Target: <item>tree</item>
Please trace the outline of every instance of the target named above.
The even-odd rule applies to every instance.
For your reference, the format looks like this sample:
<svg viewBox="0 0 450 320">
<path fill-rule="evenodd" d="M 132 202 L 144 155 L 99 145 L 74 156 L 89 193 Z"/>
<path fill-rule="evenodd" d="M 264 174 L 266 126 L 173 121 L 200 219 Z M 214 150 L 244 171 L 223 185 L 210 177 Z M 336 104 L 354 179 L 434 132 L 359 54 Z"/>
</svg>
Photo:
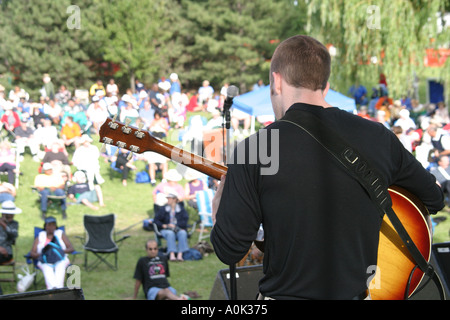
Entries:
<svg viewBox="0 0 450 320">
<path fill-rule="evenodd" d="M 164 13 L 166 9 L 166 1 L 162 0 L 148 0 L 136 2 L 124 0 L 100 0 L 96 5 L 95 9 L 98 13 L 98 21 L 91 21 L 89 28 L 95 34 L 99 44 L 102 49 L 104 59 L 120 65 L 120 69 L 116 75 L 118 77 L 126 75 L 130 81 L 130 87 L 133 91 L 136 78 L 141 79 L 146 76 L 156 74 L 159 68 L 159 62 L 161 55 L 158 49 L 163 43 L 162 42 L 166 37 L 167 30 L 160 28 L 163 21 Z"/>
<path fill-rule="evenodd" d="M 185 50 L 184 56 L 180 57 L 184 71 L 184 76 L 199 86 L 203 80 L 207 79 L 218 88 L 225 82 L 236 84 L 241 87 L 241 92 L 245 92 L 249 86 L 261 78 L 268 84 L 268 72 L 270 60 L 278 40 L 287 36 L 289 32 L 293 32 L 291 25 L 297 25 L 305 16 L 292 1 L 254 0 L 234 0 L 230 1 L 210 0 L 181 0 L 184 15 L 183 18 L 188 21 L 189 29 L 182 33 Z"/>
<path fill-rule="evenodd" d="M 382 0 L 374 2 L 355 0 L 311 0 L 308 5 L 308 16 L 309 20 L 307 31 L 325 43 L 334 45 L 337 49 L 337 54 L 333 59 L 331 85 L 340 90 L 346 92 L 351 84 L 358 80 L 369 79 L 377 83 L 380 71 L 386 74 L 390 96 L 400 97 L 408 93 L 412 86 L 412 82 L 415 74 L 420 76 L 424 70 L 424 62 L 425 49 L 438 46 L 449 40 L 449 30 L 444 31 L 445 34 L 439 35 L 436 30 L 437 20 L 437 13 L 444 9 L 445 0 L 438 0 L 426 1 L 416 0 L 394 1 Z"/>
<path fill-rule="evenodd" d="M 0 32 L 2 36 L 2 44 L 0 48 L 0 73 L 12 74 L 14 78 L 12 84 L 21 86 L 31 92 L 34 100 L 38 100 L 38 91 L 42 85 L 42 77 L 44 73 L 49 73 L 55 85 L 65 84 L 71 90 L 84 85 L 91 75 L 90 69 L 83 63 L 89 59 L 81 46 L 83 34 L 82 28 L 70 27 L 68 20 L 71 14 L 67 12 L 71 4 L 69 0 L 54 1 L 50 0 L 37 0 L 35 1 L 9 1 L 4 4 L 0 17 Z"/>
</svg>

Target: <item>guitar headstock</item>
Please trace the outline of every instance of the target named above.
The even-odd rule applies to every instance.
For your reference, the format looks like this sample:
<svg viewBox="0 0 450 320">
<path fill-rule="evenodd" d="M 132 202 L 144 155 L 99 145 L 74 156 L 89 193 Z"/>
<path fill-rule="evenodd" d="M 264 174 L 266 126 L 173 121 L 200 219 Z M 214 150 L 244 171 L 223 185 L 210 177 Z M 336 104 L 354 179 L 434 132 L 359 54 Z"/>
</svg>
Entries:
<svg viewBox="0 0 450 320">
<path fill-rule="evenodd" d="M 129 126 L 130 120 L 126 118 L 125 124 L 115 121 L 116 117 L 112 119 L 108 118 L 101 127 L 99 132 L 100 136 L 100 142 L 118 147 L 119 148 L 124 148 L 134 153 L 142 153 L 151 150 L 151 145 L 155 138 L 150 135 L 148 131 L 143 131 L 141 126 L 137 128 Z"/>
</svg>

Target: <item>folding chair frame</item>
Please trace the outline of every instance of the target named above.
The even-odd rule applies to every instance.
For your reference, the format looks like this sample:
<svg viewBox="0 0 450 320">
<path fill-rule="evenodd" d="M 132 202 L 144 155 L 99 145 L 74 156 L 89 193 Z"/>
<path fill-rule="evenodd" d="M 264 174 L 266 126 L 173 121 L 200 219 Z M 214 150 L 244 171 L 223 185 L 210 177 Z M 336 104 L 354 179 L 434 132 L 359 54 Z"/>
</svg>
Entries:
<svg viewBox="0 0 450 320">
<path fill-rule="evenodd" d="M 213 227 L 212 218 L 212 200 L 215 192 L 211 189 L 207 190 L 196 191 L 196 196 L 198 209 L 200 228 L 199 239 L 198 241 L 209 237 L 209 234 L 203 235 L 207 227 Z"/>
<path fill-rule="evenodd" d="M 87 272 L 91 271 L 98 267 L 102 262 L 112 270 L 117 272 L 118 268 L 118 252 L 120 246 L 124 240 L 130 237 L 130 235 L 123 235 L 120 239 L 116 240 L 116 235 L 123 231 L 116 232 L 114 231 L 115 223 L 115 215 L 113 227 L 111 231 L 111 240 L 114 245 L 114 247 L 106 249 L 98 249 L 86 246 L 89 241 L 89 233 L 86 229 L 86 224 L 85 227 L 85 237 L 77 237 L 82 241 L 84 249 L 84 267 Z M 88 252 L 91 252 L 97 259 L 89 264 L 88 257 Z M 109 256 L 113 254 L 114 256 L 114 261 L 112 262 L 108 261 Z M 111 214 L 103 216 L 94 216 L 98 218 L 111 216 Z"/>
<path fill-rule="evenodd" d="M 0 282 L 8 282 L 12 283 L 16 282 L 16 265 L 15 260 L 14 258 L 9 261 L 1 264 L 0 265 L 0 275 L 1 273 L 2 277 L 0 277 Z M 11 274 L 13 276 L 9 277 L 4 277 L 2 276 L 7 274 Z M 4 268 L 9 270 L 3 270 Z"/>
</svg>

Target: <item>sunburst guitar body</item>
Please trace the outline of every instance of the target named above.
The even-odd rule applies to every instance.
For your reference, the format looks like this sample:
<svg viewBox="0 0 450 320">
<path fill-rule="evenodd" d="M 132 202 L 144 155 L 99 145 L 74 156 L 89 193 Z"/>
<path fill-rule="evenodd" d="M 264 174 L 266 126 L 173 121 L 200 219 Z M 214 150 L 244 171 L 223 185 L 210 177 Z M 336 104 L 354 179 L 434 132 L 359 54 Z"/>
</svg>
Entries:
<svg viewBox="0 0 450 320">
<path fill-rule="evenodd" d="M 394 228 L 386 214 L 381 225 L 378 253 L 377 271 L 371 283 L 370 288 L 371 298 L 375 300 L 401 300 L 405 298 L 405 291 L 407 288 L 411 273 L 415 267 L 416 263 L 410 254 L 404 243 Z M 431 253 L 431 236 L 429 228 L 425 218 L 428 214 L 426 207 L 415 196 L 404 189 L 396 186 L 391 186 L 388 190 L 391 197 L 394 211 L 402 223 L 414 243 L 427 261 L 429 261 Z M 413 273 L 409 284 L 409 290 L 407 297 L 411 296 L 417 288 L 423 278 L 424 274 L 418 267 Z"/>
</svg>

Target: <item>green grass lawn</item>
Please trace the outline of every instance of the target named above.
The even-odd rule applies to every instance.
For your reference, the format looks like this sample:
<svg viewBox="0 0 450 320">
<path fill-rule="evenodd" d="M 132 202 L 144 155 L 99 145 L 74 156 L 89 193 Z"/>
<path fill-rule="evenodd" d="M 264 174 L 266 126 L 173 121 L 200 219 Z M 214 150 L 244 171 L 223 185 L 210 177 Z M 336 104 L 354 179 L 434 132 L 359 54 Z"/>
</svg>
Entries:
<svg viewBox="0 0 450 320">
<path fill-rule="evenodd" d="M 148 184 L 138 184 L 134 182 L 135 172 L 131 174 L 127 187 L 122 186 L 120 174 L 116 173 L 110 178 L 109 164 L 101 158 L 101 173 L 106 181 L 102 186 L 106 206 L 96 212 L 82 205 L 70 205 L 67 210 L 67 219 L 63 221 L 59 210 L 48 211 L 48 215 L 54 215 L 58 220 L 59 225 L 65 225 L 68 237 L 77 251 L 83 251 L 82 242 L 75 236 L 84 236 L 83 218 L 84 214 L 101 215 L 112 213 L 116 214 L 116 231 L 127 229 L 124 233 L 132 236 L 124 241 L 119 250 L 118 271 L 112 271 L 103 265 L 92 271 L 86 272 L 83 267 L 84 259 L 84 254 L 80 254 L 71 259 L 72 263 L 80 267 L 81 273 L 81 285 L 86 299 L 105 300 L 125 299 L 132 297 L 134 286 L 133 274 L 136 263 L 139 257 L 146 255 L 144 247 L 147 240 L 154 237 L 154 233 L 143 230 L 142 220 L 153 216 L 152 186 Z M 19 236 L 16 247 L 17 253 L 16 260 L 19 267 L 26 264 L 24 256 L 31 248 L 33 241 L 33 226 L 43 226 L 38 203 L 38 195 L 31 190 L 39 165 L 31 159 L 31 155 L 26 154 L 21 166 L 20 186 L 16 200 L 16 205 L 23 210 L 22 214 L 16 216 L 19 226 Z M 221 269 L 228 267 L 221 263 L 213 253 L 200 260 L 171 263 L 170 268 L 171 275 L 169 279 L 171 285 L 181 293 L 188 291 L 197 291 L 202 299 L 208 299 L 217 273 Z M 16 293 L 15 286 L 5 283 L 1 283 L 4 294 Z M 192 222 L 198 218 L 198 214 L 191 207 L 189 211 Z M 190 238 L 190 247 L 198 241 L 198 231 Z M 144 170 L 146 164 L 142 161 L 137 161 L 138 171 Z M 94 144 L 101 147 L 97 136 L 93 136 Z M 138 298 L 144 299 L 144 291 L 140 290 Z M 45 289 L 45 284 L 41 284 L 37 289 Z M 175 163 L 171 163 L 169 167 L 175 167 Z"/>
</svg>

